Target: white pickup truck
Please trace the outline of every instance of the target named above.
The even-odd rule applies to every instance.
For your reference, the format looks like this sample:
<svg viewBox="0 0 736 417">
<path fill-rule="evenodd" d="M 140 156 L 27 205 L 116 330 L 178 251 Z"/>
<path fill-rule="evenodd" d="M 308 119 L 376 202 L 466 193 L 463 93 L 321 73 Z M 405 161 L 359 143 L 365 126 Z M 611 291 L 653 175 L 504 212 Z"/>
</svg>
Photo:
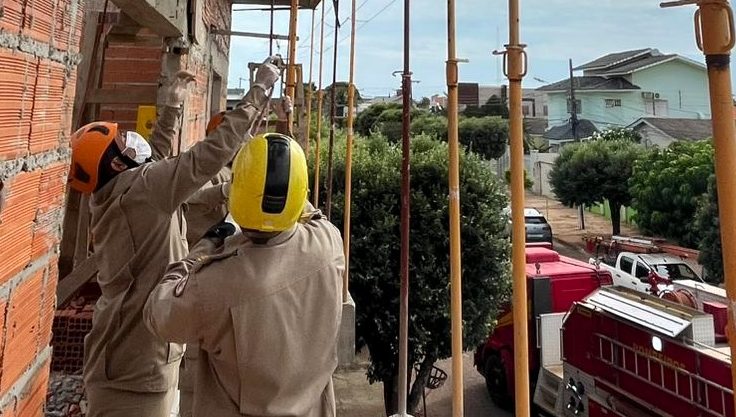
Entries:
<svg viewBox="0 0 736 417">
<path fill-rule="evenodd" d="M 642 292 L 651 292 L 649 274 L 652 270 L 659 276 L 671 281 L 686 280 L 691 280 L 699 282 L 704 282 L 702 278 L 685 262 L 681 258 L 664 253 L 655 253 L 641 254 L 629 252 L 620 252 L 614 265 L 609 265 L 596 258 L 590 258 L 589 263 L 597 265 L 610 271 L 613 278 L 613 284 L 633 289 Z M 671 285 L 659 284 L 659 291 L 671 289 Z"/>
</svg>

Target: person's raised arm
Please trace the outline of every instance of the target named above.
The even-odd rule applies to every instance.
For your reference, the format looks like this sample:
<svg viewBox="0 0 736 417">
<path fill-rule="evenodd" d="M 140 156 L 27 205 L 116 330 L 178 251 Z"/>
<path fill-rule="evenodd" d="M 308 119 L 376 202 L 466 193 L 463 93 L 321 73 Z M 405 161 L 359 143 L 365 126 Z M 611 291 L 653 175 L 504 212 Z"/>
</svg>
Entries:
<svg viewBox="0 0 736 417">
<path fill-rule="evenodd" d="M 272 88 L 280 76 L 280 72 L 270 59 L 260 66 L 256 76 L 256 82 L 245 96 L 239 106 L 225 115 L 222 123 L 202 141 L 177 157 L 155 162 L 149 168 L 143 167 L 143 179 L 140 183 L 143 192 L 150 196 L 148 201 L 153 207 L 169 212 L 173 212 L 202 186 L 219 172 L 233 157 L 243 143 L 250 139 L 250 129 L 254 122 L 266 109 L 268 98 L 267 92 Z"/>
<path fill-rule="evenodd" d="M 157 161 L 172 156 L 173 143 L 178 133 L 179 121 L 182 114 L 183 104 L 187 94 L 187 88 L 190 82 L 195 80 L 194 75 L 187 71 L 182 70 L 177 72 L 175 76 L 168 81 L 162 92 L 163 100 L 162 105 L 159 109 L 159 113 L 149 141 L 152 151 L 152 160 Z"/>
</svg>

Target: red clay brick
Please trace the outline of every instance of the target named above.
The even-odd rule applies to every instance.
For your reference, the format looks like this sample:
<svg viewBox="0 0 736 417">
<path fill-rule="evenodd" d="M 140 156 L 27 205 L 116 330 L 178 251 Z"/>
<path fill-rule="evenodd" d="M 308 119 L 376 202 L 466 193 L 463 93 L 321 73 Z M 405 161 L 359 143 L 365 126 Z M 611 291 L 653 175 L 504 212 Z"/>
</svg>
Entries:
<svg viewBox="0 0 736 417">
<path fill-rule="evenodd" d="M 7 300 L 3 299 L 0 299 L 0 332 L 4 331 L 5 327 L 6 310 L 7 306 Z M 5 342 L 4 338 L 0 337 L 0 364 L 2 364 L 2 356 L 4 348 L 4 342 Z M 0 380 L 2 373 L 0 371 Z"/>
<path fill-rule="evenodd" d="M 19 174 L 6 183 L 8 198 L 5 208 L 0 216 L 0 251 L 3 255 L 3 260 L 0 264 L 0 285 L 24 268 L 30 260 L 33 234 L 33 221 L 35 217 L 39 198 L 38 194 L 41 171 L 25 172 Z"/>
<path fill-rule="evenodd" d="M 14 0 L 3 0 L 2 6 L 3 8 L 3 13 L 0 19 L 0 28 L 1 28 L 11 33 L 19 33 L 23 18 L 23 7 L 20 1 Z"/>
<path fill-rule="evenodd" d="M 30 386 L 30 389 L 17 399 L 15 406 L 10 412 L 9 416 L 28 417 L 42 417 L 44 414 L 44 407 L 49 380 L 49 366 L 48 361 L 42 365 Z"/>
<path fill-rule="evenodd" d="M 42 285 L 42 281 L 45 271 L 41 270 L 25 281 L 11 292 L 9 302 L 6 326 L 6 339 L 3 353 L 2 374 L 0 378 L 0 395 L 4 395 L 7 391 L 28 368 L 32 363 L 39 350 L 39 331 Z"/>
<path fill-rule="evenodd" d="M 0 159 L 14 158 L 27 153 L 28 141 L 31 122 L 31 112 L 33 104 L 33 97 L 35 92 L 36 64 L 35 60 L 29 59 L 26 55 L 0 48 L 0 67 L 2 71 L 0 75 Z"/>
<path fill-rule="evenodd" d="M 62 113 L 62 106 L 64 99 L 64 68 L 59 64 L 48 62 L 42 62 L 39 68 L 33 105 L 30 138 L 30 153 L 37 153 L 59 147 L 59 141 Z"/>
<path fill-rule="evenodd" d="M 144 61 L 159 62 L 159 71 L 162 54 L 162 47 L 141 47 L 116 44 L 111 44 L 107 49 L 105 53 L 106 62 L 134 59 L 137 61 Z"/>
<path fill-rule="evenodd" d="M 51 342 L 53 321 L 56 307 L 56 292 L 58 281 L 58 276 L 57 259 L 53 259 L 47 268 L 46 275 L 46 281 L 44 289 L 41 310 L 41 314 L 39 336 L 40 340 L 39 349 L 42 349 Z"/>
</svg>

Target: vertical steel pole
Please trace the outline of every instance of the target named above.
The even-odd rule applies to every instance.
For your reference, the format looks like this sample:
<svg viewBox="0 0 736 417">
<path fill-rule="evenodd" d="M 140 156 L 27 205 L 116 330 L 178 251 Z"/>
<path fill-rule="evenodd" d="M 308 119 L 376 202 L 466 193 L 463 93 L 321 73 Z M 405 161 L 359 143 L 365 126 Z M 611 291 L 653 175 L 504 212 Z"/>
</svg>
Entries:
<svg viewBox="0 0 736 417">
<path fill-rule="evenodd" d="M 296 84 L 296 69 L 297 27 L 298 5 L 298 0 L 291 0 L 289 34 L 289 40 L 288 73 L 286 94 L 296 102 L 295 90 Z M 287 129 L 293 136 L 293 112 L 287 113 Z"/>
<path fill-rule="evenodd" d="M 328 220 L 331 219 L 332 191 L 333 173 L 333 161 L 334 141 L 336 126 L 336 105 L 337 59 L 338 34 L 340 25 L 339 18 L 339 0 L 333 0 L 335 16 L 334 41 L 333 50 L 333 76 L 330 94 L 330 99 L 331 103 L 330 108 L 330 126 L 328 155 L 327 189 L 325 207 L 326 216 Z"/>
<path fill-rule="evenodd" d="M 406 416 L 408 387 L 410 377 L 408 359 L 408 339 L 409 281 L 410 205 L 411 194 L 410 181 L 410 139 L 411 83 L 410 60 L 410 0 L 404 0 L 404 63 L 402 79 L 402 100 L 403 104 L 402 119 L 402 155 L 401 178 L 401 226 L 400 281 L 400 317 L 399 342 L 398 415 L 402 417 Z"/>
<path fill-rule="evenodd" d="M 448 119 L 449 171 L 449 204 L 450 250 L 451 312 L 452 385 L 453 389 L 452 404 L 452 417 L 462 417 L 464 412 L 463 374 L 462 317 L 461 259 L 460 214 L 459 165 L 458 123 L 458 62 L 456 54 L 455 31 L 456 18 L 455 13 L 455 0 L 447 0 L 447 15 L 448 57 L 446 67 L 446 74 L 448 93 L 447 115 Z"/>
<path fill-rule="evenodd" d="M 311 139 L 310 137 L 311 129 L 312 100 L 313 80 L 313 66 L 314 44 L 314 30 L 315 14 L 316 10 L 313 9 L 311 19 L 310 42 L 310 56 L 309 65 L 308 86 L 308 90 L 306 96 L 306 116 L 305 145 L 304 151 L 307 156 L 309 156 Z"/>
<path fill-rule="evenodd" d="M 698 35 L 698 42 L 705 55 L 708 72 L 715 153 L 715 163 L 725 284 L 729 301 L 729 343 L 732 357 L 736 357 L 736 310 L 736 256 L 736 182 L 733 167 L 736 162 L 736 128 L 733 117 L 733 106 L 730 61 L 730 53 L 735 41 L 733 13 L 727 0 L 712 0 L 699 2 L 699 10 L 696 14 L 696 31 Z M 736 368 L 732 365 L 732 380 L 736 387 Z"/>
<path fill-rule="evenodd" d="M 347 137 L 346 141 L 345 192 L 344 225 L 343 235 L 345 260 L 345 270 L 343 278 L 343 302 L 346 302 L 348 298 L 350 248 L 350 244 L 352 188 L 352 162 L 353 142 L 354 136 L 353 127 L 354 119 L 353 114 L 355 89 L 354 80 L 355 58 L 356 7 L 356 0 L 352 0 L 351 27 L 351 37 L 349 75 L 348 94 Z"/>
<path fill-rule="evenodd" d="M 524 207 L 525 203 L 524 178 L 522 110 L 522 79 L 526 72 L 524 45 L 520 44 L 520 0 L 509 0 L 509 43 L 506 47 L 507 75 L 509 81 L 510 99 L 509 103 L 510 109 L 510 135 L 512 220 L 513 228 L 512 263 L 513 293 L 515 394 L 515 416 L 520 417 L 530 417 L 530 411 L 528 332 L 527 299 L 527 284 L 525 270 L 525 232 Z"/>
<path fill-rule="evenodd" d="M 736 33 L 732 8 L 727 0 L 682 0 L 662 3 L 660 7 L 668 7 L 695 4 L 699 7 L 695 14 L 695 32 L 697 45 L 705 55 L 708 74 L 715 154 L 715 169 L 717 185 L 719 216 L 725 286 L 729 303 L 728 338 L 732 357 L 736 357 L 736 259 L 733 255 L 736 251 L 736 177 L 733 172 L 733 166 L 736 162 L 736 128 L 733 117 L 733 105 L 730 60 L 731 51 L 736 43 Z M 736 368 L 732 362 L 732 384 L 736 387 Z M 736 408 L 736 395 L 733 399 Z"/>
<path fill-rule="evenodd" d="M 321 158 L 320 151 L 322 127 L 322 119 L 323 99 L 324 95 L 322 90 L 323 70 L 324 38 L 325 8 L 325 0 L 323 0 L 321 5 L 320 52 L 318 77 L 317 106 L 317 114 L 315 150 L 314 175 L 313 186 L 313 204 L 315 208 L 319 208 L 320 172 L 320 168 Z"/>
</svg>

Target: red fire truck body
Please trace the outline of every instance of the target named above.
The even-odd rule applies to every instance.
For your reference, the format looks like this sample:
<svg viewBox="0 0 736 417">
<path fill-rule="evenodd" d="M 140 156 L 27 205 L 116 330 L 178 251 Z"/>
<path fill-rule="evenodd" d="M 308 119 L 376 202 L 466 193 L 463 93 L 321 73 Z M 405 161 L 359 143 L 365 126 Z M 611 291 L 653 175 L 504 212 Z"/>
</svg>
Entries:
<svg viewBox="0 0 736 417">
<path fill-rule="evenodd" d="M 714 321 L 714 314 L 705 313 L 702 307 L 717 306 L 716 315 L 721 315 L 725 306 L 713 300 L 721 297 L 717 288 L 698 284 L 698 290 L 687 289 L 686 282 L 681 289 L 691 293 L 699 305 L 694 308 L 621 287 L 602 287 L 575 304 L 568 313 L 543 315 L 540 320 L 540 356 L 541 366 L 534 397 L 534 404 L 553 416 L 626 417 L 707 417 L 734 417 L 730 351 L 717 334 L 722 331 L 720 319 Z"/>
<path fill-rule="evenodd" d="M 536 381 L 536 376 L 539 369 L 539 350 L 537 340 L 537 321 L 540 315 L 551 313 L 566 313 L 572 305 L 602 285 L 611 285 L 612 278 L 609 272 L 584 262 L 562 256 L 550 249 L 542 247 L 528 246 L 526 250 L 526 270 L 529 305 L 528 329 L 529 333 L 529 364 L 532 381 Z M 512 312 L 509 306 L 499 320 L 486 342 L 477 348 L 474 360 L 476 368 L 485 377 L 488 390 L 494 402 L 505 407 L 510 406 L 514 396 L 514 345 Z"/>
</svg>

